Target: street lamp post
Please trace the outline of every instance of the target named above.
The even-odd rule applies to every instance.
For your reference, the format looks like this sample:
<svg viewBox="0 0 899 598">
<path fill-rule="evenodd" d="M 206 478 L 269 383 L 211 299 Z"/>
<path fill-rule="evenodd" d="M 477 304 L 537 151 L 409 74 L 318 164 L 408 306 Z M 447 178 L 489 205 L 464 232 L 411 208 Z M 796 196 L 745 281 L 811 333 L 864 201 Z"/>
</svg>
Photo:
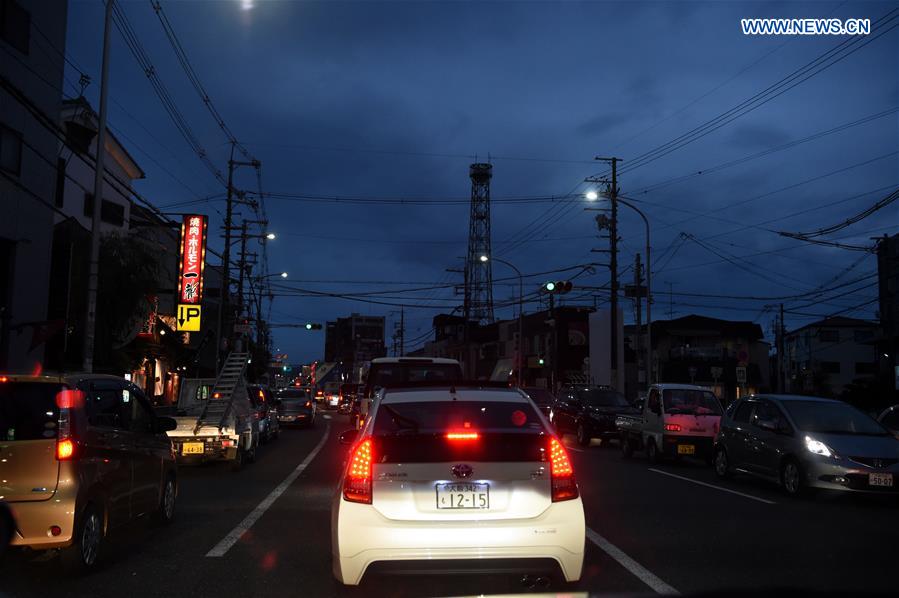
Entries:
<svg viewBox="0 0 899 598">
<path fill-rule="evenodd" d="M 509 262 L 500 258 L 492 257 L 483 254 L 480 258 L 481 262 L 486 262 L 492 259 L 513 269 L 519 277 L 519 303 L 518 326 L 518 361 L 516 373 L 517 383 L 519 389 L 523 384 L 523 379 L 522 375 L 523 367 L 523 350 L 524 346 L 523 329 L 523 276 L 519 269 Z"/>
<path fill-rule="evenodd" d="M 651 310 L 651 271 L 652 265 L 651 261 L 650 226 L 648 219 L 642 211 L 632 204 L 624 200 L 619 195 L 617 202 L 635 211 L 643 220 L 645 225 L 646 247 L 645 246 L 646 260 L 647 316 L 646 349 L 646 380 L 647 390 L 652 382 L 651 378 L 652 368 L 651 323 L 652 325 Z"/>
</svg>

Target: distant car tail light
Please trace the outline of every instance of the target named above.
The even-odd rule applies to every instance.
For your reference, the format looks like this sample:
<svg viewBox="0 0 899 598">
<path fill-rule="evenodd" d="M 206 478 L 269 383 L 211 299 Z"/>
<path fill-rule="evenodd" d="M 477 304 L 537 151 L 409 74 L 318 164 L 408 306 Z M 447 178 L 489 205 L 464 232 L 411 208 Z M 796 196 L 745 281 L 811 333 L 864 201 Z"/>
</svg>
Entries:
<svg viewBox="0 0 899 598">
<path fill-rule="evenodd" d="M 76 456 L 76 445 L 73 439 L 72 422 L 72 410 L 84 406 L 84 396 L 83 391 L 67 389 L 57 393 L 55 399 L 59 412 L 57 427 L 57 435 L 56 458 L 60 461 L 73 460 Z"/>
<path fill-rule="evenodd" d="M 554 437 L 550 437 L 549 448 L 552 502 L 558 502 L 577 498 L 579 494 L 573 468 L 567 453 L 559 440 Z"/>
<path fill-rule="evenodd" d="M 365 504 L 372 504 L 372 473 L 373 449 L 371 439 L 366 439 L 355 446 L 349 462 L 344 483 L 343 495 L 345 500 Z"/>
<path fill-rule="evenodd" d="M 666 423 L 664 426 L 665 431 L 670 432 L 680 432 L 682 429 L 680 425 L 675 423 Z"/>
<path fill-rule="evenodd" d="M 313 405 L 312 404 L 311 400 L 307 400 L 305 404 L 306 409 L 307 408 L 309 408 Z"/>
<path fill-rule="evenodd" d="M 235 446 L 234 440 L 230 439 L 222 439 L 221 444 L 223 448 L 227 448 Z"/>
<path fill-rule="evenodd" d="M 216 399 L 220 398 L 221 396 L 221 394 L 217 392 L 213 393 L 213 398 Z"/>
<path fill-rule="evenodd" d="M 8 382 L 9 378 L 6 376 L 0 376 L 0 383 L 3 383 Z"/>
<path fill-rule="evenodd" d="M 57 393 L 56 398 L 56 404 L 59 409 L 69 409 L 78 408 L 84 405 L 84 398 L 85 396 L 83 391 L 67 389 Z"/>
<path fill-rule="evenodd" d="M 453 431 L 446 433 L 445 438 L 452 441 L 468 441 L 477 440 L 479 436 L 478 432 L 470 431 Z"/>
</svg>

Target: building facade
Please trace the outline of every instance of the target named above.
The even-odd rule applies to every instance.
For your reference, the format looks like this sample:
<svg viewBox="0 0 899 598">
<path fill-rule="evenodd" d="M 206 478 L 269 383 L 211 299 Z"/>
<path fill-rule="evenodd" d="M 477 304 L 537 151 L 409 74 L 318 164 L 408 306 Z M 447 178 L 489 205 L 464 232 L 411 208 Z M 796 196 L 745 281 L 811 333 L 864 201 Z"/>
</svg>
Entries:
<svg viewBox="0 0 899 598">
<path fill-rule="evenodd" d="M 49 291 L 53 225 L 56 208 L 57 168 L 59 140 L 57 132 L 62 94 L 64 63 L 57 50 L 65 48 L 67 7 L 66 0 L 0 0 L 0 57 L 0 204 L 3 216 L 0 220 L 0 370 L 34 372 L 42 369 L 47 339 L 60 331 L 61 323 L 47 319 L 47 298 Z"/>
<path fill-rule="evenodd" d="M 786 391 L 793 393 L 838 396 L 851 384 L 857 380 L 875 378 L 877 370 L 877 354 L 874 342 L 879 332 L 879 323 L 844 317 L 833 317 L 814 322 L 784 334 Z"/>
</svg>

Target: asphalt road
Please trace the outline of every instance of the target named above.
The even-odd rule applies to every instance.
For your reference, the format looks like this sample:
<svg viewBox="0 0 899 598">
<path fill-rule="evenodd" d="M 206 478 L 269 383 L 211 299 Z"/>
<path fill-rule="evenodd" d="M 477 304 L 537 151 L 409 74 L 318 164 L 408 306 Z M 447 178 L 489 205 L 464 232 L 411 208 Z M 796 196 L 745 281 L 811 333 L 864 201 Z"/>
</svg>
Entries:
<svg viewBox="0 0 899 598">
<path fill-rule="evenodd" d="M 584 500 L 589 531 L 583 580 L 573 588 L 601 594 L 652 594 L 658 591 L 699 592 L 791 588 L 827 591 L 896 591 L 895 558 L 899 551 L 899 500 L 892 497 L 820 495 L 811 500 L 787 498 L 774 486 L 741 477 L 721 483 L 710 469 L 696 461 L 652 467 L 640 456 L 624 461 L 617 449 L 597 446 L 581 449 L 569 446 Z M 345 417 L 335 415 L 330 419 L 320 418 L 313 430 L 285 430 L 277 441 L 261 449 L 256 463 L 237 473 L 221 466 L 183 467 L 175 523 L 161 528 L 148 521 L 136 522 L 107 543 L 102 569 L 84 578 L 62 575 L 55 557 L 13 553 L 0 567 L 0 594 L 4 596 L 107 596 L 137 598 L 144 596 L 439 596 L 517 592 L 523 590 L 514 576 L 366 577 L 360 588 L 344 588 L 331 579 L 329 504 L 342 467 L 345 450 L 337 441 L 337 433 L 346 428 Z"/>
</svg>

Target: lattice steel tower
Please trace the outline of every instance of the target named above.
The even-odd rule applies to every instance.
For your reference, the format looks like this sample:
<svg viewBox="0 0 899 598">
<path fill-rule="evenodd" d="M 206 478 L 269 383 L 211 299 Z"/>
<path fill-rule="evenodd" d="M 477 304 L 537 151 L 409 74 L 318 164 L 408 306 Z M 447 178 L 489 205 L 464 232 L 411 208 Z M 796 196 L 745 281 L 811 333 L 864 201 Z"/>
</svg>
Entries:
<svg viewBox="0 0 899 598">
<path fill-rule="evenodd" d="M 494 313 L 491 260 L 484 262 L 480 260 L 481 256 L 491 256 L 490 191 L 490 181 L 492 177 L 492 165 L 488 163 L 476 163 L 470 165 L 470 176 L 472 183 L 470 211 L 470 223 L 467 260 L 465 266 L 465 283 L 464 316 L 469 322 L 490 323 L 494 322 Z"/>
</svg>

